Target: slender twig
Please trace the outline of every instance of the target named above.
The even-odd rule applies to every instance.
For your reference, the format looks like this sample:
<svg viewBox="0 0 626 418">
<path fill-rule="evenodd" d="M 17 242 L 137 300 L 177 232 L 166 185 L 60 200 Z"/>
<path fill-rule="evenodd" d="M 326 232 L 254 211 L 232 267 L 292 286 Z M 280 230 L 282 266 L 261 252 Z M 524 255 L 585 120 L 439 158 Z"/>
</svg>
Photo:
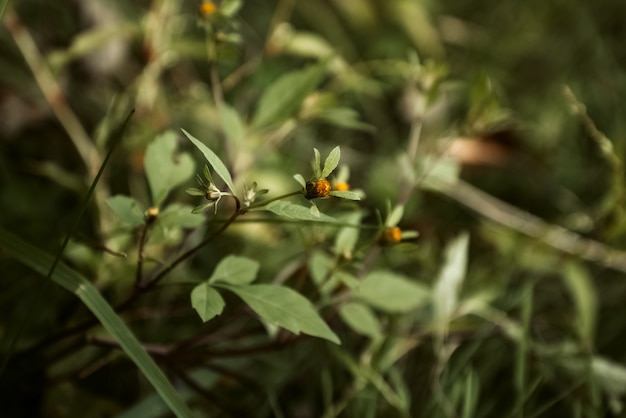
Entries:
<svg viewBox="0 0 626 418">
<path fill-rule="evenodd" d="M 425 183 L 430 183 L 438 191 L 466 206 L 487 218 L 502 225 L 543 242 L 548 245 L 564 253 L 590 261 L 621 272 L 626 272 L 626 252 L 615 249 L 597 241 L 585 238 L 558 225 L 550 224 L 536 216 L 515 207 L 492 196 L 461 180 L 451 183 L 445 183 L 440 181 L 428 179 Z"/>
<path fill-rule="evenodd" d="M 250 205 L 248 209 L 253 209 L 263 207 L 267 205 L 272 202 L 284 199 L 292 196 L 301 195 L 303 191 L 299 190 L 297 191 L 296 191 L 285 194 L 272 198 L 271 198 L 257 202 L 254 203 Z"/>
<path fill-rule="evenodd" d="M 110 348 L 121 349 L 119 341 L 112 339 L 105 338 L 93 336 L 89 336 L 86 340 L 87 344 L 97 346 Z M 171 351 L 171 345 L 166 345 L 152 344 L 142 343 L 142 346 L 147 352 L 153 356 L 164 357 L 168 355 Z"/>
<path fill-rule="evenodd" d="M 138 247 L 137 263 L 135 279 L 135 287 L 137 288 L 141 286 L 143 272 L 144 250 L 145 245 L 149 226 L 148 222 L 145 222 L 142 227 Z"/>
<path fill-rule="evenodd" d="M 229 219 L 203 241 L 176 258 L 173 262 L 165 267 L 152 278 L 145 281 L 135 288 L 135 289 L 126 300 L 116 307 L 116 312 L 120 312 L 126 309 L 144 292 L 154 287 L 159 281 L 180 264 L 192 256 L 202 248 L 211 242 L 231 225 L 237 217 L 244 213 L 242 210 L 236 210 Z"/>
<path fill-rule="evenodd" d="M 67 133 L 90 173 L 95 173 L 100 163 L 100 156 L 95 146 L 76 115 L 70 108 L 65 99 L 61 88 L 47 65 L 30 33 L 23 25 L 15 12 L 8 12 L 5 20 L 5 24 L 14 41 L 22 54 L 47 102 L 53 112 Z"/>
<path fill-rule="evenodd" d="M 184 372 L 175 368 L 173 371 L 177 377 L 185 383 L 191 389 L 199 394 L 205 399 L 213 404 L 224 412 L 233 417 L 238 417 L 242 416 L 242 411 L 223 401 L 222 399 L 203 387 Z"/>
<path fill-rule="evenodd" d="M 210 63 L 210 77 L 211 87 L 215 103 L 218 109 L 223 106 L 224 101 L 223 97 L 223 93 L 219 76 L 218 65 L 216 60 L 212 60 Z"/>
</svg>

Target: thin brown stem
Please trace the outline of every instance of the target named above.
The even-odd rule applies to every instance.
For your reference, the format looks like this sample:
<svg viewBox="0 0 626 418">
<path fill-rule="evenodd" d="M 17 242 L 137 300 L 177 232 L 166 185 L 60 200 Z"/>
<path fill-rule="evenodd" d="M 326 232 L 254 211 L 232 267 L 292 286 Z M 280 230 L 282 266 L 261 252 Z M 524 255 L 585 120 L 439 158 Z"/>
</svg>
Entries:
<svg viewBox="0 0 626 418">
<path fill-rule="evenodd" d="M 147 221 L 142 227 L 140 238 L 138 244 L 137 266 L 136 270 L 135 281 L 135 287 L 137 288 L 141 286 L 143 272 L 144 250 L 147 234 L 149 227 Z"/>
</svg>

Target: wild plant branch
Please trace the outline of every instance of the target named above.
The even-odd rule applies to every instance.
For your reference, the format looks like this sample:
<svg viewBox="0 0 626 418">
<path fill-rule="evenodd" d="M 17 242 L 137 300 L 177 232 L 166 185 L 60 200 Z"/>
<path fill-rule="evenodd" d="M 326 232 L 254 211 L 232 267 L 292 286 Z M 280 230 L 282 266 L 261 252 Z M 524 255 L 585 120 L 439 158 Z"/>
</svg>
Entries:
<svg viewBox="0 0 626 418">
<path fill-rule="evenodd" d="M 584 259 L 621 272 L 626 272 L 626 252 L 618 250 L 600 242 L 583 237 L 558 225 L 550 224 L 538 217 L 500 200 L 461 180 L 451 183 L 429 179 L 425 182 L 431 184 L 437 191 L 453 199 L 490 220 L 540 241 L 563 253 Z"/>
</svg>

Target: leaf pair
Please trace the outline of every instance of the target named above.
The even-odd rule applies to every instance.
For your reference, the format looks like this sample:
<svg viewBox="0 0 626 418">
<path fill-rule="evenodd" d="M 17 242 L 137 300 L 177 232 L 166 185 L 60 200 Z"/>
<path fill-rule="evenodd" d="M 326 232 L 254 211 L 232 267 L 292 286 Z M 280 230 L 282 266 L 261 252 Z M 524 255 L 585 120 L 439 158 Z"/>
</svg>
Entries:
<svg viewBox="0 0 626 418">
<path fill-rule="evenodd" d="M 225 303 L 218 290 L 227 290 L 237 295 L 264 321 L 270 324 L 284 328 L 296 334 L 303 333 L 329 340 L 337 344 L 341 343 L 336 335 L 321 318 L 309 300 L 293 290 L 283 286 L 266 284 L 250 285 L 255 280 L 259 267 L 259 263 L 248 258 L 237 256 L 228 256 L 220 262 L 211 276 L 207 281 L 196 286 L 191 293 L 191 303 L 201 318 L 205 322 L 222 313 Z"/>
</svg>

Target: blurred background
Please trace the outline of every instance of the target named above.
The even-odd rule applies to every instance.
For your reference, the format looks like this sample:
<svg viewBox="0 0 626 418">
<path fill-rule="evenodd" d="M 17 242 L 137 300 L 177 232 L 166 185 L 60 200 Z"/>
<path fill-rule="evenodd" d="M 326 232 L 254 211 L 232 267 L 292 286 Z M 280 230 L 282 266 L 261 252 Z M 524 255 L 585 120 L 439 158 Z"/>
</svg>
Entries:
<svg viewBox="0 0 626 418">
<path fill-rule="evenodd" d="M 132 119 L 71 245 L 68 261 L 97 280 L 101 290 L 115 300 L 121 290 L 110 270 L 118 261 L 102 261 L 99 247 L 109 244 L 117 224 L 104 202 L 112 194 L 130 194 L 147 207 L 151 204 L 143 167 L 145 148 L 161 132 L 183 128 L 205 141 L 227 163 L 238 183 L 255 181 L 277 194 L 294 189 L 293 173 L 309 173 L 313 146 L 326 153 L 340 144 L 343 162 L 350 167 L 350 185 L 366 192 L 364 222 L 374 223 L 388 201 L 405 206 L 401 228 L 420 232 L 419 239 L 385 251 L 377 266 L 402 272 L 430 284 L 441 267 L 445 243 L 464 229 L 471 234 L 469 270 L 462 295 L 496 306 L 505 316 L 497 326 L 485 327 L 471 314 L 457 321 L 444 372 L 437 370 L 443 356 L 421 342 L 402 359 L 400 370 L 412 416 L 622 416 L 626 379 L 625 270 L 619 266 L 626 239 L 624 169 L 624 99 L 626 95 L 625 2 L 541 1 L 317 0 L 241 1 L 141 1 L 93 0 L 52 2 L 26 0 L 6 3 L 0 29 L 0 226 L 49 252 L 56 251 L 106 153 L 112 133 L 134 108 Z M 84 383 L 65 364 L 54 370 L 54 354 L 43 351 L 34 356 L 28 375 L 7 367 L 1 396 L 38 405 L 30 412 L 5 416 L 114 416 L 135 404 L 146 390 L 105 384 L 125 380 L 124 360 L 114 361 L 103 371 L 105 377 Z M 315 371 L 317 355 L 307 352 L 292 352 L 294 364 L 304 364 L 302 375 L 282 370 L 251 379 L 275 379 L 274 410 L 257 399 L 241 401 L 262 416 L 319 416 L 323 391 L 308 387 L 306 372 Z M 327 72 L 316 90 L 274 126 L 260 128 L 252 123 L 264 92 L 281 76 L 321 61 Z M 0 254 L 0 337 L 3 353 L 10 352 L 8 340 L 31 309 L 31 294 L 41 278 Z M 533 235 L 492 217 L 492 200 L 467 201 L 477 188 L 523 212 L 496 206 L 518 220 L 526 211 L 543 219 L 550 230 L 565 228 L 581 239 L 599 241 L 617 252 L 590 258 L 573 251 L 555 251 L 541 233 Z M 281 269 L 296 234 L 275 239 L 277 232 L 260 226 L 226 236 L 223 245 L 196 262 L 196 268 L 211 266 L 225 254 L 235 251 L 263 259 L 266 276 Z M 44 304 L 23 329 L 17 353 L 86 313 L 71 296 L 52 286 Z M 407 187 L 402 155 L 419 162 L 446 157 L 471 188 L 469 196 L 456 189 L 437 190 Z M 364 391 L 342 412 L 348 416 L 403 416 L 382 401 L 363 413 L 370 392 Z M 479 401 L 467 415 L 439 398 L 430 378 L 439 372 L 446 399 L 462 399 L 469 387 Z M 517 322 L 539 347 L 525 357 L 514 354 L 527 349 L 503 336 L 515 329 L 507 321 Z M 228 104 L 241 124 L 235 141 L 224 141 L 222 103 Z M 226 403 L 241 396 L 240 388 L 224 374 L 216 392 Z M 161 340 L 176 339 L 191 320 L 183 315 L 161 335 L 145 333 Z M 52 397 L 69 400 L 76 407 L 58 408 Z M 337 393 L 349 385 L 331 372 Z M 194 203 L 181 189 L 171 200 Z M 177 308 L 189 302 L 181 295 L 171 298 Z M 22 390 L 21 381 L 40 382 L 38 386 Z M 223 409 L 207 407 L 216 416 L 230 416 Z M 346 344 L 357 353 L 361 343 L 356 340 Z M 88 402 L 95 402 L 94 413 L 84 411 Z"/>
</svg>

